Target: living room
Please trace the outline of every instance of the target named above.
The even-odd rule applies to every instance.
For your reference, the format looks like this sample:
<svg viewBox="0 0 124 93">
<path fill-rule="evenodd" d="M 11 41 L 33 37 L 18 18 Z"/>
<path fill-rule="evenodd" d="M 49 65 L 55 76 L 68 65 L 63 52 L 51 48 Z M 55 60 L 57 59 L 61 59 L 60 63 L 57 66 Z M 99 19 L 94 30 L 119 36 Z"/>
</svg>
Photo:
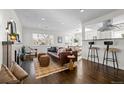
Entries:
<svg viewBox="0 0 124 93">
<path fill-rule="evenodd" d="M 122 0 L 58 0 L 1 0 L 0 5 L 0 92 L 3 93 L 23 93 L 27 92 L 34 93 L 64 93 L 68 92 L 75 93 L 117 93 L 115 92 L 123 93 L 124 85 L 124 61 L 123 63 L 124 47 L 124 1 Z M 74 60 L 77 55 L 77 61 Z M 76 54 L 75 56 L 74 51 Z"/>
<path fill-rule="evenodd" d="M 0 11 L 2 21 L 1 20 L 1 25 L 2 23 L 3 27 L 1 31 L 1 49 L 3 51 L 0 51 L 2 56 L 1 57 L 1 64 L 7 65 L 7 67 L 9 67 L 8 65 L 11 65 L 10 59 L 11 61 L 15 61 L 19 66 L 27 66 L 24 64 L 28 61 L 33 61 L 33 58 L 31 52 L 37 55 L 41 53 L 47 53 L 48 48 L 53 47 L 57 48 L 55 49 L 62 48 L 71 48 L 80 50 L 80 59 L 78 58 L 79 61 L 81 58 L 81 51 L 82 37 L 81 24 L 79 20 L 75 21 L 76 18 L 75 13 L 78 11 L 79 15 L 80 14 L 80 10 L 71 10 L 66 9 L 61 10 L 43 9 L 44 10 L 39 9 L 33 10 L 35 9 L 30 9 L 10 10 L 4 10 L 4 9 Z M 20 34 L 19 35 L 18 41 L 17 39 L 12 41 L 10 35 L 6 34 L 8 33 L 11 34 L 11 31 L 14 33 Z M 16 31 L 14 32 L 14 30 L 10 28 L 13 27 L 13 23 L 15 22 L 16 24 Z M 14 44 L 8 45 L 6 42 L 14 42 Z M 73 17 L 68 20 L 67 23 L 66 21 L 68 18 L 69 17 Z M 70 15 L 69 13 L 73 13 L 73 15 L 71 16 Z M 63 13 L 63 17 L 59 15 Z M 47 16 L 51 13 L 52 16 Z M 58 12 L 58 16 L 57 16 L 53 14 L 57 14 Z M 12 26 L 10 23 L 9 25 L 9 22 L 12 23 Z M 5 29 L 7 28 L 7 25 L 9 29 Z M 70 24 L 70 23 L 74 23 L 75 24 Z M 7 38 L 8 36 L 9 38 L 9 39 Z M 23 50 L 24 53 L 22 53 Z M 35 18 L 38 17 L 37 19 Z M 66 25 L 69 24 L 68 26 Z M 31 71 L 26 71 L 29 72 Z M 8 56 L 9 54 L 9 58 Z"/>
<path fill-rule="evenodd" d="M 124 77 L 123 50 L 123 30 L 124 10 L 116 9 L 16 9 L 12 10 L 6 9 L 0 9 L 0 16 L 1 20 L 0 21 L 1 25 L 0 32 L 0 52 L 1 76 L 0 83 L 7 83 L 14 84 L 12 83 L 37 84 L 71 84 L 71 83 L 75 84 L 92 83 L 90 84 L 99 83 L 124 83 L 123 75 Z M 8 78 L 9 75 L 12 75 L 13 78 Z M 109 62 L 111 57 L 112 62 Z M 9 74 L 8 77 L 6 73 L 10 73 Z M 112 45 L 112 47 L 109 46 Z"/>
</svg>

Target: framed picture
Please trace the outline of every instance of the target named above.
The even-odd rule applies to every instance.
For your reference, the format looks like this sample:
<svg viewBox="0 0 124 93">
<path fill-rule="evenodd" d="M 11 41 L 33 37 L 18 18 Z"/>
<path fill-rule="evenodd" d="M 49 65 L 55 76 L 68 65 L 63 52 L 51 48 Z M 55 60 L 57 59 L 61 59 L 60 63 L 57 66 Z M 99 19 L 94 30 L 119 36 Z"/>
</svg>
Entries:
<svg viewBox="0 0 124 93">
<path fill-rule="evenodd" d="M 62 43 L 62 36 L 58 36 L 58 43 Z"/>
</svg>

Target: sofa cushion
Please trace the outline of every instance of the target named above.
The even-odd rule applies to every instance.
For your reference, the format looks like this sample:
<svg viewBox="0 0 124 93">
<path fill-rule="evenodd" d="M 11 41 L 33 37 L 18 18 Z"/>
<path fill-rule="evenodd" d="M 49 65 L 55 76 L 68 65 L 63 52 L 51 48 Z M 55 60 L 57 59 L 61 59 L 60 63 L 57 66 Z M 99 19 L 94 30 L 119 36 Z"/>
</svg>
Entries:
<svg viewBox="0 0 124 93">
<path fill-rule="evenodd" d="M 59 57 L 60 53 L 64 52 L 65 51 L 61 48 L 59 49 L 58 48 L 57 54 Z"/>
<path fill-rule="evenodd" d="M 27 76 L 28 78 L 28 73 L 22 69 L 19 65 L 14 62 L 12 64 L 11 70 L 10 68 L 11 71 L 18 80 L 22 80 L 26 78 Z"/>
<path fill-rule="evenodd" d="M 57 48 L 55 47 L 51 47 L 47 49 L 49 50 L 47 51 L 52 52 L 57 52 Z"/>
</svg>

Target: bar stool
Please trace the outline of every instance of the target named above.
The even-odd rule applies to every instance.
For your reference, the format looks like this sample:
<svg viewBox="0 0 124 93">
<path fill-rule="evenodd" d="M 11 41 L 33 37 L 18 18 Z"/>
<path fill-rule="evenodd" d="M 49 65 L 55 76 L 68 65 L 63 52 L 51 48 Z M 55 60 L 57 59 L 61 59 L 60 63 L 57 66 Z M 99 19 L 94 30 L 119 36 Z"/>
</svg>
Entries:
<svg viewBox="0 0 124 93">
<path fill-rule="evenodd" d="M 117 70 L 119 68 L 118 63 L 116 52 L 119 50 L 116 48 L 110 48 L 110 45 L 113 45 L 113 41 L 104 41 L 104 45 L 108 45 L 107 46 L 104 52 L 103 62 L 103 66 L 106 59 L 106 66 L 108 63 L 108 61 L 112 61 L 113 62 L 114 70 L 115 68 L 115 63 L 117 67 Z M 112 58 L 109 58 L 108 55 L 110 53 L 112 53 Z"/>
<path fill-rule="evenodd" d="M 100 48 L 96 47 L 93 47 L 94 43 L 95 42 L 89 42 L 90 47 L 89 48 L 87 60 L 89 60 L 89 56 L 91 58 L 91 62 L 93 57 L 94 59 L 94 63 L 95 61 L 96 57 L 99 64 L 99 62 L 98 49 Z"/>
</svg>

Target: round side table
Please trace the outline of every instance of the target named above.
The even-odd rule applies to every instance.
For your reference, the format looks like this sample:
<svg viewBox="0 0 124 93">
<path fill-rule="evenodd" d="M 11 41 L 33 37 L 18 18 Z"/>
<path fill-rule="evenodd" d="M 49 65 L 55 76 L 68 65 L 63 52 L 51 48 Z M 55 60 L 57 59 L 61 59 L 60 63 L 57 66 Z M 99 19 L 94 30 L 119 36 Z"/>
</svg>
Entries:
<svg viewBox="0 0 124 93">
<path fill-rule="evenodd" d="M 69 70 L 73 70 L 73 66 L 74 64 L 73 59 L 75 59 L 75 56 L 73 55 L 68 55 L 67 58 L 69 58 L 70 62 L 69 60 L 69 65 L 68 66 Z"/>
</svg>

